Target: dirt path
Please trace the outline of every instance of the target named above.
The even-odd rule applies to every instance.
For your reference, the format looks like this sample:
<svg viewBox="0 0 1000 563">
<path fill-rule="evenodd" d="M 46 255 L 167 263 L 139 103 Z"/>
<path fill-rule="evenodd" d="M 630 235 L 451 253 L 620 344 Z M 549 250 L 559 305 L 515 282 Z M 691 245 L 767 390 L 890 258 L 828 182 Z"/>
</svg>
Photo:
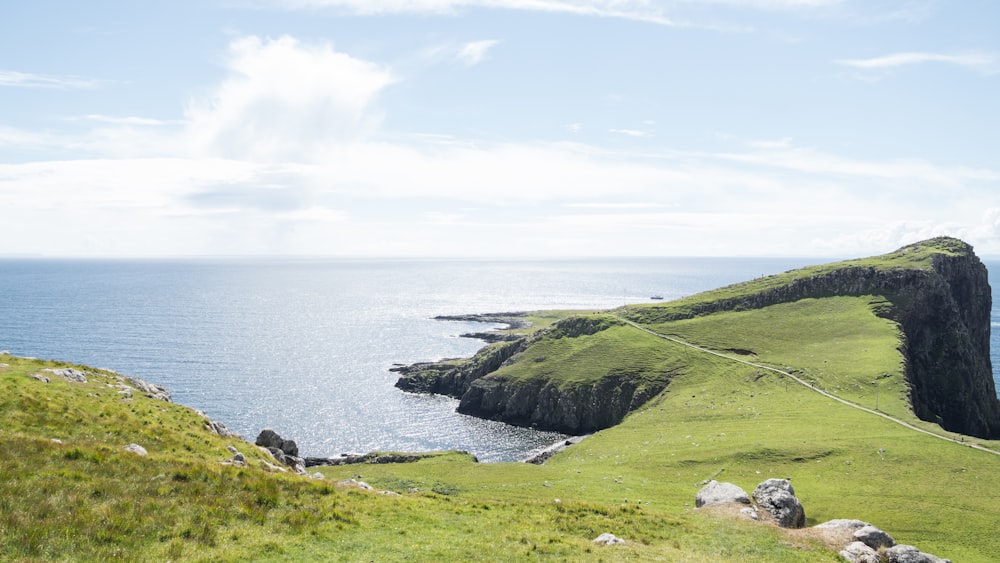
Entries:
<svg viewBox="0 0 1000 563">
<path fill-rule="evenodd" d="M 978 444 L 957 439 L 942 435 L 923 429 L 879 411 L 867 408 L 841 398 L 814 386 L 789 372 L 768 366 L 748 361 L 699 346 L 675 337 L 653 331 L 627 319 L 616 317 L 621 321 L 637 329 L 657 337 L 718 357 L 782 375 L 809 389 L 826 397 L 848 406 L 885 419 L 912 430 L 940 439 L 996 455 L 1000 455 L 1000 452 L 990 449 Z"/>
</svg>

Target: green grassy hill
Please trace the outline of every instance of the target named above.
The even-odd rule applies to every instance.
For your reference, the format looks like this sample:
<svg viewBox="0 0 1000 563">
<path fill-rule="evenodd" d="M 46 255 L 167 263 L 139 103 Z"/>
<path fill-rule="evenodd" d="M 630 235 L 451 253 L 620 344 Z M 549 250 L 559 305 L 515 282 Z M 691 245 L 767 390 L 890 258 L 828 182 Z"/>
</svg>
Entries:
<svg viewBox="0 0 1000 563">
<path fill-rule="evenodd" d="M 738 292 L 748 295 L 794 283 L 803 274 L 790 272 L 784 282 L 769 278 L 670 303 L 598 314 L 605 329 L 590 333 L 545 333 L 497 374 L 507 379 L 544 380 L 561 387 L 610 374 L 632 374 L 641 381 L 667 381 L 666 388 L 615 426 L 599 432 L 539 465 L 516 463 L 479 464 L 460 452 L 446 452 L 411 463 L 323 467 L 324 480 L 278 472 L 267 455 L 245 441 L 217 436 L 191 409 L 135 393 L 125 396 L 118 375 L 84 367 L 87 383 L 70 381 L 39 370 L 66 365 L 0 355 L 0 449 L 0 559 L 17 561 L 312 560 L 496 560 L 839 561 L 838 555 L 813 529 L 787 530 L 740 519 L 718 510 L 693 509 L 695 492 L 709 479 L 732 482 L 748 490 L 770 477 L 791 478 L 811 525 L 839 517 L 870 521 L 901 541 L 955 561 L 1000 561 L 1000 494 L 993 485 L 1000 470 L 1000 455 L 969 447 L 973 443 L 1000 451 L 998 442 L 959 436 L 912 414 L 900 325 L 885 313 L 893 295 L 828 295 L 735 310 L 701 306 Z M 900 261 L 868 259 L 877 268 L 921 269 L 947 248 L 931 245 L 907 253 Z M 929 435 L 833 399 L 765 367 L 787 372 L 859 407 L 878 411 L 956 442 Z M 590 541 L 607 531 L 627 540 L 625 545 L 599 547 Z M 356 477 L 377 489 L 369 492 L 339 481 Z M 247 456 L 246 466 L 232 465 L 231 445 Z M 133 442 L 145 447 L 149 455 L 140 456 L 123 449 Z M 48 384 L 31 375 L 48 375 Z"/>
</svg>

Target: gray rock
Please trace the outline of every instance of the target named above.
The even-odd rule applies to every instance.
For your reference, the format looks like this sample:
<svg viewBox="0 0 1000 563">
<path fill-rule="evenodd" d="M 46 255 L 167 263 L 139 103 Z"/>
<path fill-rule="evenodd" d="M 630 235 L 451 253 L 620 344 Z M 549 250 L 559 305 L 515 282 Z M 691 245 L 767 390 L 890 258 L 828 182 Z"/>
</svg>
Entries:
<svg viewBox="0 0 1000 563">
<path fill-rule="evenodd" d="M 897 545 L 884 551 L 887 563 L 950 563 L 950 560 L 940 558 L 933 555 L 924 553 L 914 546 L 908 545 Z"/>
<path fill-rule="evenodd" d="M 256 445 L 268 448 L 275 448 L 281 450 L 284 454 L 297 457 L 298 455 L 298 448 L 296 444 L 293 440 L 286 440 L 280 437 L 277 433 L 270 429 L 264 429 L 259 434 L 255 442 Z"/>
<path fill-rule="evenodd" d="M 42 371 L 63 377 L 68 380 L 81 383 L 87 383 L 86 375 L 85 372 L 71 368 L 46 368 L 41 370 Z"/>
<path fill-rule="evenodd" d="M 170 394 L 164 387 L 147 382 L 139 378 L 131 376 L 121 376 L 120 380 L 126 382 L 134 388 L 144 393 L 149 398 L 166 401 L 167 402 L 172 402 Z"/>
<path fill-rule="evenodd" d="M 712 480 L 700 490 L 696 493 L 695 504 L 696 508 L 721 504 L 734 503 L 750 504 L 750 500 L 748 494 L 740 487 L 728 482 L 719 482 Z"/>
<path fill-rule="evenodd" d="M 755 521 L 760 521 L 760 516 L 756 508 L 751 506 L 752 507 L 747 507 L 741 508 L 740 513 L 741 516 L 749 519 Z"/>
<path fill-rule="evenodd" d="M 37 373 L 33 373 L 28 376 L 34 379 L 43 383 L 49 383 L 50 379 L 47 377 Z"/>
<path fill-rule="evenodd" d="M 134 453 L 140 456 L 146 456 L 148 452 L 145 448 L 137 444 L 132 443 L 124 447 L 125 450 L 129 452 Z"/>
<path fill-rule="evenodd" d="M 859 529 L 869 525 L 868 523 L 860 520 L 852 519 L 834 519 L 815 526 L 815 528 L 826 529 Z"/>
<path fill-rule="evenodd" d="M 859 541 L 855 541 L 850 544 L 840 551 L 840 555 L 846 560 L 851 563 L 880 563 L 880 557 L 877 551 Z"/>
<path fill-rule="evenodd" d="M 360 481 L 356 479 L 346 479 L 346 480 L 337 481 L 337 485 L 358 488 L 364 490 L 370 491 L 374 491 L 373 487 L 363 481 Z"/>
<path fill-rule="evenodd" d="M 233 445 L 229 445 L 228 444 L 227 449 L 230 453 L 235 455 L 239 453 L 238 449 L 234 446 Z"/>
<path fill-rule="evenodd" d="M 244 454 L 238 452 L 233 456 L 232 461 L 238 463 L 245 463 L 246 461 Z"/>
<path fill-rule="evenodd" d="M 876 550 L 883 547 L 894 547 L 895 541 L 891 536 L 875 526 L 867 525 L 855 531 L 853 535 L 855 539 Z"/>
<path fill-rule="evenodd" d="M 625 543 L 625 540 L 614 535 L 610 533 L 603 533 L 591 542 L 593 543 L 608 546 L 612 545 L 621 544 Z"/>
<path fill-rule="evenodd" d="M 206 418 L 206 429 L 222 437 L 227 437 L 242 438 L 242 437 L 228 429 L 224 423 L 212 420 Z"/>
<path fill-rule="evenodd" d="M 765 510 L 775 519 L 779 526 L 786 528 L 800 528 L 804 526 L 806 521 L 804 509 L 799 501 L 795 496 L 794 490 L 790 482 L 784 479 L 768 479 L 757 486 L 753 493 L 753 498 L 759 507 Z"/>
</svg>

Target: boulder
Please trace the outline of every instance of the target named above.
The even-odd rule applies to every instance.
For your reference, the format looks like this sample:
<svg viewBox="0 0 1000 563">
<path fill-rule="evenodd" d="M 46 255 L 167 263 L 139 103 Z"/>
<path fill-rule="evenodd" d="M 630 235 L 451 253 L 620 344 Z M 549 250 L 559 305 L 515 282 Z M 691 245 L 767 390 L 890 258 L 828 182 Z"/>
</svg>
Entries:
<svg viewBox="0 0 1000 563">
<path fill-rule="evenodd" d="M 816 525 L 815 528 L 824 529 L 859 529 L 869 525 L 868 523 L 860 520 L 852 519 L 835 519 Z"/>
<path fill-rule="evenodd" d="M 733 503 L 750 504 L 750 500 L 748 494 L 740 487 L 731 483 L 712 480 L 700 490 L 696 493 L 695 504 L 696 508 L 721 504 Z"/>
<path fill-rule="evenodd" d="M 614 535 L 610 533 L 603 533 L 593 540 L 592 543 L 608 546 L 612 545 L 621 544 L 625 543 L 625 540 Z"/>
<path fill-rule="evenodd" d="M 855 541 L 848 545 L 840 551 L 840 555 L 847 561 L 851 563 L 880 563 L 881 560 L 878 552 L 867 545 L 859 541 Z"/>
<path fill-rule="evenodd" d="M 292 440 L 286 440 L 280 437 L 277 433 L 270 429 L 265 429 L 260 432 L 254 444 L 270 449 L 275 448 L 279 450 L 284 454 L 289 456 L 298 457 L 298 448 L 296 443 Z"/>
<path fill-rule="evenodd" d="M 871 525 L 867 525 L 854 532 L 853 537 L 873 549 L 877 550 L 883 547 L 894 547 L 895 541 L 890 535 L 876 527 Z"/>
<path fill-rule="evenodd" d="M 800 528 L 804 526 L 806 521 L 804 509 L 799 501 L 795 496 L 794 490 L 790 482 L 784 479 L 769 479 L 756 486 L 752 496 L 757 505 L 769 513 L 782 528 Z"/>
<path fill-rule="evenodd" d="M 933 555 L 921 552 L 918 548 L 910 545 L 897 545 L 884 551 L 886 563 L 950 563 L 950 560 L 940 558 Z"/>
<path fill-rule="evenodd" d="M 134 453 L 140 456 L 146 456 L 148 452 L 145 448 L 137 444 L 133 443 L 128 445 L 123 448 L 129 452 Z"/>
</svg>

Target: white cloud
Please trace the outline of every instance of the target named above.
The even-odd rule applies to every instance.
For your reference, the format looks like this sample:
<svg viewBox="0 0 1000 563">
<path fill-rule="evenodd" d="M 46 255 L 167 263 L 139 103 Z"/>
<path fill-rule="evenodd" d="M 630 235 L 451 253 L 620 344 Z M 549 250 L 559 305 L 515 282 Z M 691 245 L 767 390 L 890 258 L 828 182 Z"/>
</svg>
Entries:
<svg viewBox="0 0 1000 563">
<path fill-rule="evenodd" d="M 227 65 L 228 76 L 207 98 L 191 101 L 186 113 L 191 143 L 197 154 L 263 160 L 304 160 L 317 148 L 361 138 L 378 124 L 378 117 L 371 106 L 378 93 L 395 80 L 391 72 L 374 64 L 337 52 L 329 44 L 303 45 L 296 39 L 284 36 L 274 40 L 252 36 L 236 39 L 230 44 Z"/>
<path fill-rule="evenodd" d="M 94 114 L 90 114 L 82 116 L 67 118 L 68 121 L 87 121 L 103 123 L 115 125 L 142 126 L 160 126 L 168 123 L 158 119 L 146 118 L 134 116 L 127 116 L 123 117 Z"/>
<path fill-rule="evenodd" d="M 26 73 L 14 71 L 0 70 L 0 86 L 48 89 L 70 90 L 77 89 L 93 89 L 99 85 L 99 81 L 92 79 L 73 76 L 62 76 Z"/>
<path fill-rule="evenodd" d="M 646 131 L 631 129 L 610 129 L 608 133 L 618 134 L 632 137 L 641 138 L 651 137 L 653 133 Z"/>
<path fill-rule="evenodd" d="M 948 54 L 924 52 L 902 52 L 866 59 L 847 59 L 836 61 L 840 64 L 866 70 L 891 68 L 901 66 L 928 63 L 942 63 L 955 65 L 985 73 L 990 74 L 1000 71 L 1000 56 L 995 53 L 978 52 L 959 54 Z"/>
<path fill-rule="evenodd" d="M 650 148 L 642 153 L 609 150 L 581 143 L 489 142 L 436 135 L 379 136 L 378 94 L 396 80 L 389 69 L 335 51 L 329 44 L 305 44 L 294 39 L 245 37 L 231 42 L 223 76 L 207 97 L 191 102 L 183 124 L 132 117 L 88 115 L 75 119 L 95 127 L 86 133 L 63 137 L 0 127 L 0 146 L 69 148 L 91 159 L 0 165 L 0 194 L 18 207 L 0 223 L 0 240 L 19 242 L 8 251 L 111 255 L 289 253 L 584 254 L 747 254 L 760 253 L 807 255 L 885 251 L 922 234 L 964 234 L 988 251 L 1000 252 L 999 212 L 983 218 L 984 202 L 993 202 L 1000 183 L 1000 170 L 941 166 L 915 159 L 865 160 L 794 145 L 791 139 L 735 141 L 736 149 L 726 152 L 697 152 Z M 619 134 L 649 135 L 646 131 L 620 129 Z"/>
<path fill-rule="evenodd" d="M 483 61 L 488 51 L 500 42 L 497 40 L 482 40 L 465 44 L 459 51 L 457 55 L 457 59 L 468 67 L 474 66 Z"/>
<path fill-rule="evenodd" d="M 465 9 L 479 8 L 521 10 L 628 19 L 669 26 L 678 25 L 675 21 L 667 17 L 661 4 L 648 0 L 376 0 L 266 0 L 261 3 L 288 9 L 327 8 L 358 15 L 377 15 L 405 13 L 455 14 Z"/>
</svg>

